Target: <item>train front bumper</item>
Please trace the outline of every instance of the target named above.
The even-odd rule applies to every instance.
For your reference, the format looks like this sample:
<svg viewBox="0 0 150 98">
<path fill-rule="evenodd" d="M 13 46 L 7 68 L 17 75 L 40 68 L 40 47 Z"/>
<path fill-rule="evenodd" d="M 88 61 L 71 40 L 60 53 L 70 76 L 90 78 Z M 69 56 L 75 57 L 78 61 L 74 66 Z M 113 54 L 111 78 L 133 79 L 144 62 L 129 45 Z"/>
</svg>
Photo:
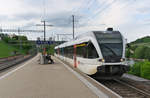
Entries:
<svg viewBox="0 0 150 98">
<path fill-rule="evenodd" d="M 108 75 L 121 75 L 126 72 L 130 70 L 129 69 L 130 67 L 126 65 L 101 65 L 103 66 L 98 66 L 97 69 L 97 74 L 102 74 L 105 75 L 103 74 Z"/>
</svg>

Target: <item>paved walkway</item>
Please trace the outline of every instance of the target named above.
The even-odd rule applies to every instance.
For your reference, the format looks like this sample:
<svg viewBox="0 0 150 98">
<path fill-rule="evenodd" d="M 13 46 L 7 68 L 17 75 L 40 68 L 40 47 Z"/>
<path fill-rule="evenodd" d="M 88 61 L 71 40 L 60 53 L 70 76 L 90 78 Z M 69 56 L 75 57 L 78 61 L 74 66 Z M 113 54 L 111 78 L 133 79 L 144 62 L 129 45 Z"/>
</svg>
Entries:
<svg viewBox="0 0 150 98">
<path fill-rule="evenodd" d="M 0 77 L 0 98 L 99 98 L 84 84 L 73 74 L 60 63 L 59 62 L 55 60 L 55 64 L 40 65 L 37 61 L 38 61 L 39 55 L 38 55 L 32 59 L 29 61 L 28 61 L 23 65 L 10 72 L 9 72 L 3 76 Z"/>
</svg>

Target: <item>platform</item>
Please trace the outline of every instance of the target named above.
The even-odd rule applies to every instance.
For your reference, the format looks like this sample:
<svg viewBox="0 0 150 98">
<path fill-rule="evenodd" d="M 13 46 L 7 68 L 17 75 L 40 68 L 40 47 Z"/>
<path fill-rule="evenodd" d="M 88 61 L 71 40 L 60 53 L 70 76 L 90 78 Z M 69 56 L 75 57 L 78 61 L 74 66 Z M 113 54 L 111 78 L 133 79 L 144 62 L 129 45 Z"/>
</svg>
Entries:
<svg viewBox="0 0 150 98">
<path fill-rule="evenodd" d="M 150 80 L 142 78 L 143 77 L 140 77 L 133 75 L 125 73 L 122 77 L 124 77 L 135 81 L 146 82 L 150 82 Z"/>
<path fill-rule="evenodd" d="M 39 53 L 37 56 L 26 62 L 20 66 L 14 69 L 0 77 L 0 98 L 98 98 L 98 96 L 94 93 L 81 81 L 62 64 L 57 60 L 55 58 L 55 64 L 52 64 L 40 65 L 38 61 L 39 57 Z M 104 96 L 100 97 L 103 98 L 103 97 Z"/>
</svg>

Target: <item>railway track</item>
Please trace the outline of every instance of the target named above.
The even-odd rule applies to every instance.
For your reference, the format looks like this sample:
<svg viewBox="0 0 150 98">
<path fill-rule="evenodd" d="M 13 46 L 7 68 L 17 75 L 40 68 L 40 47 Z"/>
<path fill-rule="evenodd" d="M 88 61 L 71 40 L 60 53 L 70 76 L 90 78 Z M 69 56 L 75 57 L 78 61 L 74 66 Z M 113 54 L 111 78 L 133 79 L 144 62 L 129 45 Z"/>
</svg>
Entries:
<svg viewBox="0 0 150 98">
<path fill-rule="evenodd" d="M 150 93 L 143 91 L 145 90 L 140 89 L 135 86 L 131 85 L 126 82 L 116 79 L 112 80 L 106 80 L 108 81 L 104 80 L 106 81 L 102 80 L 98 80 L 98 81 L 110 89 L 118 94 L 124 98 L 150 98 Z"/>
<path fill-rule="evenodd" d="M 0 72 L 5 71 L 5 69 L 7 69 L 13 66 L 25 61 L 31 58 L 37 54 L 32 54 L 34 55 L 29 55 L 23 56 L 23 55 L 11 57 L 5 58 L 0 58 Z"/>
</svg>

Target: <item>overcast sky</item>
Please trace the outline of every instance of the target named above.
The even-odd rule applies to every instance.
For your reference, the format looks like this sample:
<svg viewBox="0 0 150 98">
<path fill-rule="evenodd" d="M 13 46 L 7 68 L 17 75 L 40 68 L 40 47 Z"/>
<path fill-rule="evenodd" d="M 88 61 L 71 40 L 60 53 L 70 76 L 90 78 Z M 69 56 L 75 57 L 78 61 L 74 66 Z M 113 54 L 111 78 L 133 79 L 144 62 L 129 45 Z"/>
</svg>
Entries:
<svg viewBox="0 0 150 98">
<path fill-rule="evenodd" d="M 116 30 L 118 30 L 127 38 L 129 42 L 141 37 L 149 35 L 150 37 L 150 4 L 150 0 L 44 0 L 3 0 L 0 4 L 0 26 L 3 28 L 18 28 L 18 27 L 22 29 L 42 29 L 41 27 L 37 27 L 34 25 L 39 24 L 40 24 L 40 21 L 44 19 L 49 23 L 46 24 L 51 24 L 55 26 L 51 27 L 47 27 L 47 38 L 56 35 L 54 34 L 67 33 L 72 33 L 72 27 L 71 29 L 72 23 L 72 14 L 76 15 L 75 16 L 75 24 L 76 30 L 75 28 L 76 35 L 81 34 L 88 31 L 97 30 L 104 30 L 108 27 L 112 27 Z M 36 33 L 28 33 L 30 32 L 24 34 L 27 35 L 29 39 L 36 39 L 36 37 L 42 37 L 43 35 L 44 34 Z M 72 36 L 68 36 L 68 38 L 71 37 Z"/>
</svg>

